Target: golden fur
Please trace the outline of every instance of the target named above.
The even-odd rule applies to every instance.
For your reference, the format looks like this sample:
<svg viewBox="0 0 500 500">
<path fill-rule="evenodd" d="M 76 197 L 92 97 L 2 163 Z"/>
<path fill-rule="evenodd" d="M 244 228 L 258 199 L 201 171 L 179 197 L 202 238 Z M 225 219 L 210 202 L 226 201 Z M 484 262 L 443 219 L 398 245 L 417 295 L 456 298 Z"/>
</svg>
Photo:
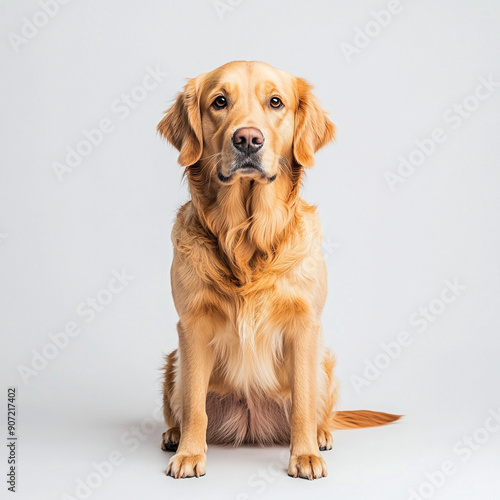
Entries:
<svg viewBox="0 0 500 500">
<path fill-rule="evenodd" d="M 334 412 L 338 386 L 333 374 L 334 356 L 323 346 L 320 318 L 327 292 L 326 268 L 321 250 L 322 230 L 315 208 L 301 199 L 299 193 L 304 168 L 313 167 L 314 153 L 334 138 L 335 128 L 311 91 L 311 86 L 305 81 L 260 62 L 233 62 L 190 80 L 159 124 L 158 131 L 180 152 L 178 162 L 184 166 L 192 199 L 179 210 L 172 234 L 174 249 L 171 279 L 174 300 L 180 319 L 178 323 L 179 347 L 167 357 L 164 386 L 164 415 L 168 430 L 163 434 L 162 449 L 177 450 L 168 463 L 167 474 L 177 478 L 203 475 L 206 470 L 206 442 L 228 444 L 253 443 L 261 444 L 290 443 L 289 475 L 316 479 L 326 475 L 326 466 L 319 449 L 332 449 L 331 429 L 383 425 L 399 417 L 378 412 Z M 239 153 L 235 145 L 235 133 L 243 128 L 262 133 L 261 149 L 253 155 Z M 250 158 L 253 163 L 236 171 L 236 165 Z"/>
</svg>

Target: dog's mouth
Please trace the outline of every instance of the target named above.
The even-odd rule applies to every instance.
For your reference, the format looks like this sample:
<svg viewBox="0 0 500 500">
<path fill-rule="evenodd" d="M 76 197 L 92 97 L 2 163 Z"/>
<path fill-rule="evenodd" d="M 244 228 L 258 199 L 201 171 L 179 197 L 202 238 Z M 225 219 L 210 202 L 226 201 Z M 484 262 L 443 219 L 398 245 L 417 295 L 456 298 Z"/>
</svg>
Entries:
<svg viewBox="0 0 500 500">
<path fill-rule="evenodd" d="M 259 178 L 268 182 L 272 182 L 276 179 L 277 175 L 267 176 L 260 164 L 261 163 L 247 158 L 241 161 L 236 161 L 231 168 L 228 176 L 224 175 L 219 169 L 217 175 L 220 181 L 224 183 L 230 182 L 233 178 L 237 174 L 245 176 L 255 177 Z"/>
</svg>

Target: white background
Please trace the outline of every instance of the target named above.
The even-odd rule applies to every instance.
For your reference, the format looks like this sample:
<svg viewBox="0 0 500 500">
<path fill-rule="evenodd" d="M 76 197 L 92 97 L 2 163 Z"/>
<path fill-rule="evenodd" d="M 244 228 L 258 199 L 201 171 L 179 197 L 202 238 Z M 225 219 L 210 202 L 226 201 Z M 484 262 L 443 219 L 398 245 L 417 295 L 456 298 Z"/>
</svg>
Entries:
<svg viewBox="0 0 500 500">
<path fill-rule="evenodd" d="M 9 494 L 2 479 L 1 498 L 40 499 L 84 498 L 77 481 L 91 479 L 90 499 L 138 498 L 293 499 L 311 495 L 340 499 L 408 499 L 412 488 L 427 499 L 499 499 L 500 432 L 480 430 L 500 405 L 499 377 L 499 134 L 500 86 L 456 127 L 444 116 L 475 93 L 481 78 L 499 81 L 500 11 L 498 1 L 403 2 L 388 24 L 348 61 L 342 50 L 388 1 L 242 1 L 219 15 L 212 1 L 71 1 L 19 47 L 11 41 L 42 8 L 37 1 L 2 2 L 0 52 L 2 68 L 0 223 L 2 417 L 0 435 L 6 435 L 6 387 L 17 386 L 18 479 L 16 496 Z M 306 200 L 317 204 L 324 228 L 330 292 L 324 313 L 325 342 L 337 352 L 343 409 L 367 408 L 405 414 L 404 420 L 386 428 L 336 432 L 334 450 L 323 454 L 329 467 L 329 477 L 311 483 L 286 476 L 286 448 L 209 448 L 207 476 L 179 482 L 163 475 L 170 455 L 159 451 L 163 423 L 156 423 L 163 355 L 176 346 L 176 315 L 170 294 L 171 228 L 176 209 L 188 198 L 176 152 L 155 133 L 156 124 L 186 79 L 235 59 L 261 60 L 309 80 L 338 128 L 337 143 L 320 152 L 303 188 Z M 437 128 L 444 129 L 446 140 L 392 192 L 383 174 L 397 171 L 399 156 L 406 158 Z M 58 179 L 53 167 L 105 118 L 115 127 L 75 169 Z M 106 288 L 113 272 L 124 269 L 135 278 L 90 322 L 76 311 L 80 304 Z M 358 391 L 351 382 L 383 351 L 381 345 L 392 341 L 405 330 L 413 341 L 377 375 Z M 23 381 L 18 367 L 32 367 L 34 351 L 51 353 L 49 333 L 61 332 L 73 320 L 82 330 L 40 370 Z M 447 279 L 467 288 L 419 333 L 409 318 L 439 297 Z M 152 67 L 168 73 L 157 87 L 142 94 L 136 88 Z M 92 464 L 106 461 L 114 451 L 123 458 L 107 478 L 97 477 Z M 115 101 L 131 91 L 145 99 L 119 114 Z M 426 477 L 450 460 L 454 471 L 433 487 Z M 142 425 L 142 440 L 132 441 L 130 433 Z M 3 451 L 0 468 L 5 479 L 7 457 Z M 456 444 L 467 436 L 475 436 L 471 445 Z"/>
</svg>

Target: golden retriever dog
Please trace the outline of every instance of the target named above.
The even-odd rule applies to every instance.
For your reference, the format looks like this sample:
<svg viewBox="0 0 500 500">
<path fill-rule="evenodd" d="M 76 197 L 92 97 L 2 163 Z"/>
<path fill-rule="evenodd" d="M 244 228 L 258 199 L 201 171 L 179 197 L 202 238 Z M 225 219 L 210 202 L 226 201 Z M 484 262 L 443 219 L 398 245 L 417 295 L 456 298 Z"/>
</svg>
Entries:
<svg viewBox="0 0 500 500">
<path fill-rule="evenodd" d="M 331 430 L 382 425 L 400 418 L 395 415 L 366 411 L 335 411 L 338 388 L 333 373 L 335 358 L 322 342 L 321 314 L 327 293 L 327 272 L 321 249 L 322 231 L 316 208 L 299 197 L 304 170 L 313 166 L 315 152 L 334 139 L 335 127 L 304 80 L 260 62 L 235 61 L 190 80 L 158 125 L 158 130 L 180 153 L 177 161 L 184 167 L 192 199 L 180 208 L 172 232 L 174 254 L 171 275 L 173 298 L 180 319 L 177 326 L 180 347 L 167 356 L 163 391 L 164 417 L 168 429 L 162 436 L 162 449 L 177 452 L 170 458 L 166 474 L 178 478 L 205 475 L 207 444 L 290 444 L 289 476 L 312 479 L 326 476 L 327 468 L 319 450 L 332 449 Z"/>
</svg>

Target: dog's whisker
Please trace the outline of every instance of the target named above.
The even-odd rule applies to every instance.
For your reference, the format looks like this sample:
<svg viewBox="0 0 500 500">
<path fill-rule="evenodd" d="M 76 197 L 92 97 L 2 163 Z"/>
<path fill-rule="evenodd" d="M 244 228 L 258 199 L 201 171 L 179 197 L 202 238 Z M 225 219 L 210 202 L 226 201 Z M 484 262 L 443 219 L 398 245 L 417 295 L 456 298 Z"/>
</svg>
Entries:
<svg viewBox="0 0 500 500">
<path fill-rule="evenodd" d="M 217 166 L 222 162 L 223 158 L 222 157 L 217 160 L 217 161 L 211 168 L 210 175 L 209 173 L 208 180 L 208 190 L 210 190 L 212 178 L 213 178 L 215 173 L 217 170 Z"/>
<path fill-rule="evenodd" d="M 275 157 L 278 158 L 278 167 L 283 174 L 287 174 L 287 172 L 291 172 L 291 167 L 289 161 L 284 157 L 282 155 L 274 154 Z"/>
<path fill-rule="evenodd" d="M 223 154 L 220 152 L 213 154 L 200 159 L 199 161 L 205 160 L 210 158 L 210 159 L 217 156 L 221 156 Z"/>
</svg>

